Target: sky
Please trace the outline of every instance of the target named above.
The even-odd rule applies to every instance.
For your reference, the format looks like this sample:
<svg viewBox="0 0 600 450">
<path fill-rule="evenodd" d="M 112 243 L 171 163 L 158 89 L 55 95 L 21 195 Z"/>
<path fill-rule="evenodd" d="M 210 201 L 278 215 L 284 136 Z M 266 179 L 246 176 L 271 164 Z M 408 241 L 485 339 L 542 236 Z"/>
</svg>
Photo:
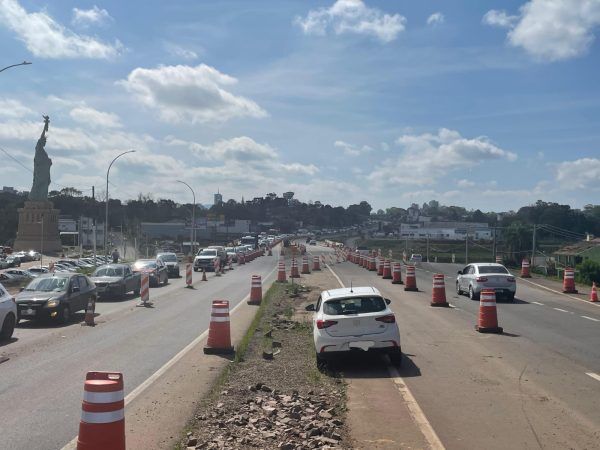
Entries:
<svg viewBox="0 0 600 450">
<path fill-rule="evenodd" d="M 53 161 L 51 191 L 73 186 L 90 196 L 92 186 L 103 197 L 108 165 L 120 152 L 135 149 L 115 162 L 110 171 L 110 197 L 125 200 L 144 194 L 191 203 L 191 193 L 178 179 L 192 185 L 198 203 L 209 204 L 218 190 L 226 200 L 293 191 L 299 200 L 346 206 L 366 199 L 375 209 L 432 201 L 488 211 L 508 211 L 541 200 L 565 203 L 577 208 L 600 200 L 600 44 L 600 0 L 418 0 L 288 0 L 70 1 L 0 0 L 0 67 L 27 60 L 34 63 L 0 72 L 0 185 L 30 190 L 35 144 L 43 128 L 42 114 L 51 116 L 46 149 Z"/>
</svg>

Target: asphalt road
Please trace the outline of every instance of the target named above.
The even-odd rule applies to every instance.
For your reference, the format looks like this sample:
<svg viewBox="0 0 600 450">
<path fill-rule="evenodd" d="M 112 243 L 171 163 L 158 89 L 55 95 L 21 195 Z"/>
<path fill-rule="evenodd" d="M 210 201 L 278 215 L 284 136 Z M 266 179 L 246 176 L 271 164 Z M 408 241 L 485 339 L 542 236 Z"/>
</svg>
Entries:
<svg viewBox="0 0 600 450">
<path fill-rule="evenodd" d="M 62 327 L 45 324 L 22 324 L 17 329 L 13 341 L 0 347 L 0 355 L 9 356 L 9 360 L 0 364 L 0 448 L 13 449 L 37 448 L 44 449 L 60 449 L 77 435 L 85 375 L 90 370 L 123 371 L 126 395 L 143 382 L 188 344 L 207 329 L 209 325 L 212 299 L 229 300 L 232 309 L 249 294 L 251 275 L 258 274 L 265 278 L 275 276 L 277 253 L 270 257 L 265 256 L 243 266 L 234 266 L 234 270 L 220 277 L 208 274 L 209 282 L 200 282 L 200 273 L 194 273 L 196 290 L 185 289 L 185 278 L 173 279 L 164 287 L 149 289 L 154 308 L 136 308 L 139 299 L 132 296 L 123 301 L 97 303 L 96 328 L 80 326 L 81 314 L 69 325 Z"/>
<path fill-rule="evenodd" d="M 480 448 L 496 449 L 519 448 L 600 448 L 600 416 L 597 409 L 600 404 L 600 307 L 550 292 L 519 280 L 516 303 L 498 303 L 499 324 L 506 330 L 502 335 L 479 334 L 474 330 L 480 305 L 464 296 L 458 297 L 454 290 L 455 273 L 461 266 L 448 264 L 422 264 L 417 271 L 417 282 L 420 292 L 405 292 L 402 285 L 395 285 L 349 262 L 331 265 L 334 271 L 346 286 L 372 285 L 376 287 L 391 300 L 401 331 L 405 364 L 399 372 L 444 446 L 449 449 Z M 453 308 L 430 308 L 432 273 L 445 273 L 447 297 Z M 372 368 L 360 376 L 382 377 L 381 368 Z"/>
</svg>

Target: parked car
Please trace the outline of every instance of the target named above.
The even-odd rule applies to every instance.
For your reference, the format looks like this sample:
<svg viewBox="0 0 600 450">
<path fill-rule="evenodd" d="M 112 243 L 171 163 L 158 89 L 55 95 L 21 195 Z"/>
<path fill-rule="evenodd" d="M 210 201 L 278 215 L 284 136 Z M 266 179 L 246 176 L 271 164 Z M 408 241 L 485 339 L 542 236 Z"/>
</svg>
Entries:
<svg viewBox="0 0 600 450">
<path fill-rule="evenodd" d="M 31 261 L 31 259 L 28 253 L 23 251 L 21 251 L 16 253 L 15 253 L 12 255 L 18 258 L 19 258 L 20 262 L 24 262 Z"/>
<path fill-rule="evenodd" d="M 41 275 L 33 280 L 17 295 L 16 300 L 18 311 L 18 319 L 34 319 L 49 318 L 65 324 L 69 321 L 73 313 L 86 309 L 89 300 L 96 300 L 96 288 L 93 282 L 85 275 L 76 273 L 50 273 Z"/>
<path fill-rule="evenodd" d="M 178 259 L 176 254 L 172 252 L 157 253 L 157 259 L 161 259 L 167 268 L 168 273 L 169 277 L 175 277 L 180 278 L 180 268 Z"/>
<path fill-rule="evenodd" d="M 0 272 L 0 282 L 1 282 L 6 285 L 15 285 L 19 284 L 20 280 L 9 274 L 2 272 Z"/>
<path fill-rule="evenodd" d="M 3 272 L 12 276 L 18 280 L 23 280 L 30 279 L 35 277 L 36 276 L 27 270 L 10 268 Z"/>
<path fill-rule="evenodd" d="M 317 245 L 317 244 L 316 240 L 312 239 L 309 241 L 309 245 Z"/>
<path fill-rule="evenodd" d="M 314 312 L 312 320 L 314 344 L 317 362 L 321 363 L 331 357 L 355 351 L 374 352 L 379 352 L 388 354 L 393 364 L 401 365 L 401 354 L 400 332 L 393 312 L 389 307 L 390 301 L 383 298 L 380 292 L 374 287 L 354 287 L 328 290 L 321 293 L 316 304 L 307 305 L 306 310 Z"/>
<path fill-rule="evenodd" d="M 21 260 L 18 256 L 14 255 L 9 255 L 5 260 L 7 263 L 9 267 L 20 267 L 21 264 Z"/>
<path fill-rule="evenodd" d="M 17 320 L 17 308 L 15 300 L 7 291 L 0 282 L 0 341 L 4 341 L 8 340 L 12 337 Z"/>
<path fill-rule="evenodd" d="M 27 254 L 31 261 L 38 261 L 41 259 L 41 255 L 40 253 L 33 250 L 30 250 Z"/>
<path fill-rule="evenodd" d="M 35 276 L 38 276 L 44 273 L 48 273 L 49 271 L 47 267 L 31 267 L 27 269 L 28 271 L 29 272 Z"/>
<path fill-rule="evenodd" d="M 10 265 L 5 259 L 1 258 L 0 259 L 0 270 L 3 269 L 9 268 L 10 266 Z"/>
<path fill-rule="evenodd" d="M 132 272 L 143 273 L 147 273 L 149 276 L 149 286 L 157 286 L 161 283 L 168 284 L 168 272 L 164 263 L 159 259 L 139 259 L 131 266 Z"/>
<path fill-rule="evenodd" d="M 456 292 L 460 295 L 466 292 L 471 300 L 478 300 L 482 289 L 491 289 L 495 291 L 497 297 L 503 297 L 510 301 L 514 301 L 516 290 L 516 282 L 515 278 L 503 265 L 495 263 L 473 263 L 468 265 L 463 269 L 458 271 L 458 275 L 456 281 Z"/>
<path fill-rule="evenodd" d="M 221 259 L 220 257 L 219 250 L 215 248 L 207 248 L 202 250 L 195 256 L 194 261 L 194 271 L 204 270 L 205 271 L 215 271 L 215 263 Z"/>
<path fill-rule="evenodd" d="M 125 264 L 108 264 L 97 268 L 90 277 L 96 286 L 98 296 L 101 297 L 117 296 L 123 298 L 127 293 L 133 291 L 137 296 L 140 292 L 141 278 L 140 273 L 132 271 L 129 265 Z"/>
</svg>

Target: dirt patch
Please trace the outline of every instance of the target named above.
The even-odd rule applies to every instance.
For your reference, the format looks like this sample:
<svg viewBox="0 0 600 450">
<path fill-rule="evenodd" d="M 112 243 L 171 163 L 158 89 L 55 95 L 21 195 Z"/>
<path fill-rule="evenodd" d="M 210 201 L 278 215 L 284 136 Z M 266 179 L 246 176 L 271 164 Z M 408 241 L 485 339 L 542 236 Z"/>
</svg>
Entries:
<svg viewBox="0 0 600 450">
<path fill-rule="evenodd" d="M 247 349 L 241 360 L 233 362 L 218 386 L 197 412 L 181 448 L 214 449 L 242 449 L 259 448 L 274 449 L 351 448 L 345 423 L 346 408 L 345 386 L 341 379 L 328 376 L 318 370 L 314 355 L 311 326 L 302 312 L 305 304 L 316 301 L 321 289 L 313 288 L 300 289 L 297 296 L 292 297 L 291 283 L 274 285 L 269 291 L 261 307 L 262 316 L 249 341 Z M 312 281 L 311 277 L 303 277 L 299 283 Z"/>
</svg>

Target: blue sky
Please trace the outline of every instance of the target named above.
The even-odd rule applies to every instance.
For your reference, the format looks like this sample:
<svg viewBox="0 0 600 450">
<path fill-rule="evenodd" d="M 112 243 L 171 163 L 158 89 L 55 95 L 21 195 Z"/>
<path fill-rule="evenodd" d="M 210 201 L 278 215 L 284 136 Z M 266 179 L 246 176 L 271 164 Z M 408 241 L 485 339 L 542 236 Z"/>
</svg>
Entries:
<svg viewBox="0 0 600 450">
<path fill-rule="evenodd" d="M 317 200 L 337 206 L 368 200 L 376 209 L 432 200 L 486 210 L 511 210 L 540 199 L 582 206 L 600 199 L 600 49 L 595 39 L 600 32 L 600 0 L 440 1 L 363 0 L 175 1 L 64 1 L 0 0 L 1 66 L 27 60 L 34 64 L 0 73 L 0 147 L 27 167 L 32 167 L 35 142 L 42 128 L 41 113 L 52 117 L 47 149 L 53 161 L 51 190 L 67 185 L 102 193 L 106 167 L 116 154 L 134 147 L 136 153 L 121 158 L 111 170 L 111 197 L 134 198 L 141 192 L 188 202 L 190 192 L 174 180 L 181 179 L 194 186 L 199 203 L 209 203 L 218 188 L 227 200 L 293 190 L 302 201 Z M 29 190 L 32 174 L 2 152 L 1 184 Z"/>
</svg>

